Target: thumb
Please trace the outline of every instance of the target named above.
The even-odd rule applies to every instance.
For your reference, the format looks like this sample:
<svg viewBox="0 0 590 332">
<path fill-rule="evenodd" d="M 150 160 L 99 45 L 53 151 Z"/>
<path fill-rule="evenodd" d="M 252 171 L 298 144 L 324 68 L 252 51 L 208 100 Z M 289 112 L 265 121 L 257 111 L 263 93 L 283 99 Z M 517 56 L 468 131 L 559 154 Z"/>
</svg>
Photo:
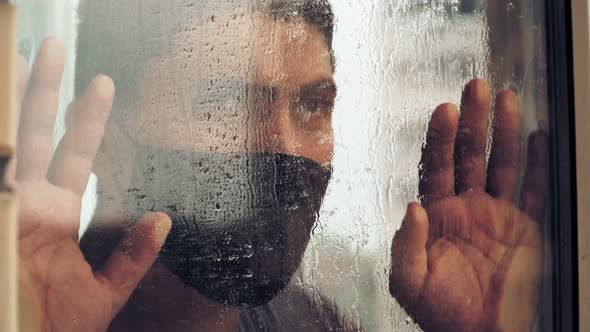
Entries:
<svg viewBox="0 0 590 332">
<path fill-rule="evenodd" d="M 411 311 L 411 307 L 415 304 L 421 291 L 427 271 L 427 262 L 426 243 L 428 239 L 428 217 L 424 208 L 419 203 L 410 203 L 400 229 L 394 235 L 392 246 L 392 263 L 390 277 L 390 292 L 396 299 L 407 311 Z"/>
<path fill-rule="evenodd" d="M 121 310 L 143 277 L 153 264 L 161 249 L 171 228 L 171 220 L 165 213 L 150 213 L 145 216 L 130 230 L 126 234 L 112 253 L 100 271 L 97 272 L 96 277 L 110 295 L 113 313 L 113 317 Z"/>
</svg>

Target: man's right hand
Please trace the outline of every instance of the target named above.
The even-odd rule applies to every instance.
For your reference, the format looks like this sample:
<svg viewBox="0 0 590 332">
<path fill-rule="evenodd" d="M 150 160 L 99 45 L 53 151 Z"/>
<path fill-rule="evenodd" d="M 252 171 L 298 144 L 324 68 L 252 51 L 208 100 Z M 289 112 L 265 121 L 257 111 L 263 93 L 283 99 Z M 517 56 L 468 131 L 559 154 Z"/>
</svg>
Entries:
<svg viewBox="0 0 590 332">
<path fill-rule="evenodd" d="M 490 157 L 486 158 L 491 92 L 487 82 L 473 79 L 466 87 L 463 94 L 460 116 L 456 106 L 449 104 L 440 105 L 434 112 L 431 118 L 422 155 L 419 190 L 422 204 L 414 203 L 410 204 L 400 230 L 394 236 L 392 247 L 392 268 L 390 276 L 390 292 L 425 331 L 531 331 L 539 306 L 543 273 L 543 227 L 548 181 L 547 133 L 536 131 L 529 138 L 525 175 L 521 188 L 517 187 L 520 162 L 520 117 L 518 96 L 511 90 L 500 91 L 496 97 Z M 521 197 L 517 204 L 516 197 L 518 192 Z"/>
<path fill-rule="evenodd" d="M 84 258 L 78 244 L 78 236 L 82 196 L 87 184 L 94 159 L 102 139 L 106 122 L 111 110 L 114 96 L 113 80 L 105 76 L 98 76 L 90 84 L 85 94 L 70 105 L 67 115 L 67 130 L 52 158 L 52 134 L 59 103 L 60 87 L 65 60 L 64 46 L 56 39 L 48 39 L 41 46 L 28 83 L 27 62 L 20 57 L 19 98 L 22 102 L 17 145 L 17 158 L 7 176 L 19 199 L 19 268 L 21 308 L 23 331 L 105 331 L 156 258 L 171 227 L 171 220 L 165 214 L 155 213 L 146 215 L 129 231 L 101 269 L 95 273 Z"/>
</svg>

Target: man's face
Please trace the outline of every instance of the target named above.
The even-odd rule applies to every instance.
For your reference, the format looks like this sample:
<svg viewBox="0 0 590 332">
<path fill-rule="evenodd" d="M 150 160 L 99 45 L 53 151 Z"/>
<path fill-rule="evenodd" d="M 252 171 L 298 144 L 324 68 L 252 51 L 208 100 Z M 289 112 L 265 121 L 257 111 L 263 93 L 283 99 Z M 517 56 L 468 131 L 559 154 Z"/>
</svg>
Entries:
<svg viewBox="0 0 590 332">
<path fill-rule="evenodd" d="M 144 72 L 139 111 L 125 121 L 126 128 L 139 143 L 179 150 L 218 152 L 260 152 L 281 153 L 310 159 L 322 165 L 330 164 L 333 151 L 332 110 L 336 94 L 330 52 L 324 37 L 316 28 L 300 19 L 276 21 L 264 15 L 244 14 L 217 17 L 213 16 L 197 27 L 180 25 L 172 41 L 172 52 L 161 58 L 150 61 Z"/>
<path fill-rule="evenodd" d="M 115 111 L 122 117 L 113 122 L 113 131 L 106 135 L 102 161 L 97 168 L 100 184 L 100 223 L 94 227 L 121 229 L 119 211 L 125 211 L 132 219 L 149 210 L 165 212 L 172 218 L 173 226 L 159 259 L 166 267 L 161 273 L 173 272 L 184 283 L 214 301 L 236 305 L 264 303 L 286 286 L 299 264 L 318 214 L 329 179 L 333 150 L 332 109 L 336 95 L 331 54 L 325 38 L 316 28 L 300 19 L 277 21 L 262 14 L 211 16 L 197 24 L 188 19 L 186 23 L 177 25 L 170 41 L 170 49 L 161 57 L 153 59 L 145 66 L 136 109 Z M 127 136 L 140 145 L 130 144 Z"/>
</svg>

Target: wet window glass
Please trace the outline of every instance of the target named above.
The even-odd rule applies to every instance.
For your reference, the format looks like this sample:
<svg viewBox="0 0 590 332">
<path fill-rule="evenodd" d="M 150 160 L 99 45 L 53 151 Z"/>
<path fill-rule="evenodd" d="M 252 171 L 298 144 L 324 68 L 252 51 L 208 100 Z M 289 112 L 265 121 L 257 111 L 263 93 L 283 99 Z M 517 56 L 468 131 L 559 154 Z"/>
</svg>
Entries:
<svg viewBox="0 0 590 332">
<path fill-rule="evenodd" d="M 542 4 L 528 1 L 440 0 L 416 1 L 376 0 L 170 0 L 64 0 L 48 2 L 21 0 L 18 4 L 19 88 L 20 106 L 17 159 L 11 170 L 12 182 L 20 196 L 19 237 L 24 302 L 33 314 L 26 324 L 54 330 L 165 331 L 548 331 L 552 321 L 551 255 L 549 207 L 548 143 L 549 129 L 544 13 Z"/>
</svg>

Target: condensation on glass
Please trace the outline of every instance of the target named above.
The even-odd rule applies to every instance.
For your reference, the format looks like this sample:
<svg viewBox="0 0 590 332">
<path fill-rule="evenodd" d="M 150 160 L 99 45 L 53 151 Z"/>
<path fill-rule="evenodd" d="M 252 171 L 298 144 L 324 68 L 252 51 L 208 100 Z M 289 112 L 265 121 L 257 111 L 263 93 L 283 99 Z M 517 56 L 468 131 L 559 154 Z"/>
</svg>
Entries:
<svg viewBox="0 0 590 332">
<path fill-rule="evenodd" d="M 389 292 L 392 238 L 401 225 L 408 203 L 419 200 L 419 166 L 429 120 L 436 106 L 448 101 L 459 105 L 464 85 L 475 77 L 489 81 L 493 94 L 508 87 L 520 95 L 520 160 L 519 183 L 523 182 L 528 134 L 540 129 L 547 130 L 544 26 L 542 4 L 528 1 L 439 0 L 405 1 L 317 0 L 119 1 L 62 0 L 40 4 L 32 0 L 20 0 L 19 47 L 31 63 L 44 37 L 54 35 L 65 41 L 67 58 L 61 93 L 60 110 L 54 132 L 54 147 L 64 133 L 66 107 L 98 73 L 111 76 L 117 93 L 101 150 L 102 160 L 85 193 L 81 214 L 82 247 L 93 265 L 100 266 L 127 228 L 148 211 L 165 211 L 173 220 L 172 232 L 161 253 L 156 274 L 164 270 L 180 283 L 153 282 L 138 289 L 151 305 L 198 307 L 202 298 L 241 309 L 239 328 L 247 330 L 263 325 L 296 329 L 340 327 L 370 331 L 414 331 L 420 328 Z M 536 327 L 551 326 L 551 289 L 546 284 L 539 292 L 541 301 Z M 199 325 L 189 317 L 179 317 L 187 331 Z M 190 302 L 186 292 L 197 292 L 199 301 Z M 550 245 L 545 241 L 545 255 L 549 261 Z M 551 276 L 546 263 L 545 281 Z"/>
</svg>

